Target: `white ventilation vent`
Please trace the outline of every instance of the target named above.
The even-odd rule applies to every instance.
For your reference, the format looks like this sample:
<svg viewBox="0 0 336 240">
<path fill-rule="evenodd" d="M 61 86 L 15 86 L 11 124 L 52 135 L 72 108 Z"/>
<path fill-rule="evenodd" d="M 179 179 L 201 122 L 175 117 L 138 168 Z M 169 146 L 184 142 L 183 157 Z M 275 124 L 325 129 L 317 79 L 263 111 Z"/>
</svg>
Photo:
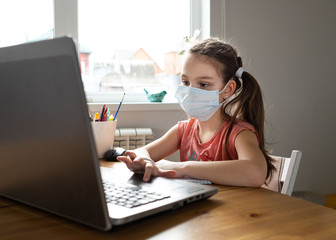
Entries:
<svg viewBox="0 0 336 240">
<path fill-rule="evenodd" d="M 153 140 L 153 133 L 151 128 L 117 128 L 115 132 L 114 142 L 113 147 L 123 147 L 121 148 L 132 150 L 143 146 L 149 143 Z"/>
</svg>

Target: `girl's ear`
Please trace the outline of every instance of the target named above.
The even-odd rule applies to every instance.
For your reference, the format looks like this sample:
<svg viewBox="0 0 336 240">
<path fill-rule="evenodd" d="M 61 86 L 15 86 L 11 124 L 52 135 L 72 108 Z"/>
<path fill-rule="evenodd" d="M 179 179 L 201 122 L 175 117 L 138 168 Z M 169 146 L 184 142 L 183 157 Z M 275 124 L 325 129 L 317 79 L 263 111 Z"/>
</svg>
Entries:
<svg viewBox="0 0 336 240">
<path fill-rule="evenodd" d="M 235 81 L 231 79 L 228 84 L 228 85 L 225 90 L 223 94 L 224 94 L 224 99 L 226 99 L 232 96 L 234 93 L 236 89 L 236 83 Z"/>
</svg>

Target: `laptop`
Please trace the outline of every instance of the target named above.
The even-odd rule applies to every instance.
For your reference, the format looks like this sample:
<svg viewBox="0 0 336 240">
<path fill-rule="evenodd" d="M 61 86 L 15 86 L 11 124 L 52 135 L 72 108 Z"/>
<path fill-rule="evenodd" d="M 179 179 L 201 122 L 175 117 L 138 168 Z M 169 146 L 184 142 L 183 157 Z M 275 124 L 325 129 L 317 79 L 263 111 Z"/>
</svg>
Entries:
<svg viewBox="0 0 336 240">
<path fill-rule="evenodd" d="M 74 41 L 68 37 L 58 38 L 8 47 L 0 48 L 0 108 L 2 112 L 2 118 L 0 126 L 0 195 L 98 229 L 106 231 L 117 225 L 124 224 L 154 214 L 171 209 L 175 209 L 193 201 L 207 198 L 217 193 L 218 189 L 210 185 L 199 184 L 176 179 L 153 177 L 149 183 L 142 182 L 142 176 L 131 172 L 121 176 L 117 168 L 106 169 L 100 167 L 88 114 L 88 109 L 83 84 L 81 78 L 78 57 Z M 125 205 L 120 204 L 115 198 L 121 194 L 114 189 L 120 187 L 126 189 L 130 188 L 142 194 L 147 200 L 140 199 L 133 204 L 125 201 Z M 122 198 L 133 200 L 139 196 L 131 191 L 133 195 Z M 117 167 L 127 167 L 119 163 Z M 130 190 L 120 190 L 125 192 Z"/>
</svg>

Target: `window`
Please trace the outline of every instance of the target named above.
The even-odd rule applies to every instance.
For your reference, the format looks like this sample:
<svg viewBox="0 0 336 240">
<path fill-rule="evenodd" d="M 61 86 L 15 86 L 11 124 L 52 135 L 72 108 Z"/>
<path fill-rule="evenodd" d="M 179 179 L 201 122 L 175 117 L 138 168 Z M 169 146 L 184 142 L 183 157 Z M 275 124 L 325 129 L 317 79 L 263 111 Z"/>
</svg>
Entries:
<svg viewBox="0 0 336 240">
<path fill-rule="evenodd" d="M 77 40 L 82 77 L 87 97 L 89 102 L 119 102 L 122 92 L 127 92 L 126 102 L 140 102 L 147 101 L 144 89 L 154 94 L 165 89 L 168 93 L 164 100 L 170 102 L 175 102 L 174 92 L 179 80 L 177 75 L 181 69 L 179 52 L 184 48 L 184 37 L 189 36 L 197 29 L 201 29 L 201 38 L 209 36 L 210 28 L 210 0 L 71 0 L 0 0 L 0 47 L 61 36 L 70 34 Z M 111 92 L 118 92 L 121 94 L 111 94 Z"/>
<path fill-rule="evenodd" d="M 0 47 L 2 47 L 40 40 L 52 38 L 54 35 L 54 19 L 53 0 L 32 0 L 28 1 L 24 0 L 0 0 L 0 31 L 1 35 L 0 40 Z"/>
<path fill-rule="evenodd" d="M 185 46 L 184 36 L 190 36 L 190 0 L 148 0 L 144 1 L 134 0 L 111 1 L 107 0 L 92 1 L 88 0 L 78 0 L 78 29 L 80 58 L 83 80 L 86 92 L 120 92 L 135 93 L 139 96 L 138 100 L 143 100 L 145 95 L 144 89 L 151 93 L 156 93 L 165 90 L 169 93 L 164 99 L 173 100 L 173 92 L 178 83 L 178 75 L 181 69 L 181 57 L 179 53 Z"/>
</svg>

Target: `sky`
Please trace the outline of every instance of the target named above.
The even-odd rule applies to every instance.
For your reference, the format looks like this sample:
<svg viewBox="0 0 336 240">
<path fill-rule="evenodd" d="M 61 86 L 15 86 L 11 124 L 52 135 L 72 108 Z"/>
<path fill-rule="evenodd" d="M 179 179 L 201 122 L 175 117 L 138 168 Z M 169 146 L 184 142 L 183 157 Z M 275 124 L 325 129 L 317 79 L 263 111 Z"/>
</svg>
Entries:
<svg viewBox="0 0 336 240">
<path fill-rule="evenodd" d="M 136 51 L 142 47 L 160 66 L 163 66 L 165 52 L 174 51 L 180 52 L 184 46 L 184 37 L 190 35 L 189 31 L 190 27 L 190 12 L 189 8 L 190 0 L 78 0 L 78 25 L 79 43 L 85 47 L 92 51 L 91 60 L 97 59 L 105 61 L 112 58 L 116 49 L 121 50 L 129 50 Z M 53 0 L 0 0 L 0 47 L 19 44 L 36 39 L 54 28 L 54 23 Z"/>
<path fill-rule="evenodd" d="M 0 0 L 0 47 L 18 44 L 22 43 L 35 38 L 45 33 L 53 28 L 54 21 L 53 6 L 53 0 Z M 35 6 L 39 6 L 38 8 Z"/>
<path fill-rule="evenodd" d="M 184 36 L 189 35 L 189 24 L 190 20 L 189 7 L 189 0 L 146 0 L 142 1 L 136 0 L 79 0 L 79 35 L 80 43 L 86 47 L 94 51 L 96 55 L 104 56 L 105 55 L 112 55 L 115 49 L 126 49 L 137 50 L 142 47 L 151 55 L 155 58 L 155 55 L 161 55 L 172 50 L 177 51 L 181 50 Z"/>
<path fill-rule="evenodd" d="M 98 61 L 111 59 L 116 49 L 121 50 L 129 50 L 136 51 L 142 48 L 146 51 L 159 66 L 163 67 L 165 53 L 172 51 L 181 51 L 184 47 L 184 37 L 190 36 L 190 0 L 78 0 L 78 28 L 79 43 L 86 48 L 92 51 L 90 61 Z M 0 0 L 0 47 L 19 44 L 39 38 L 44 34 L 54 29 L 54 13 L 53 4 L 54 0 Z"/>
<path fill-rule="evenodd" d="M 80 42 L 87 47 L 99 52 L 106 52 L 111 51 L 116 48 L 122 49 L 143 47 L 151 50 L 166 51 L 174 50 L 181 47 L 180 45 L 182 38 L 189 34 L 189 0 L 107 0 L 78 0 L 79 14 L 79 34 Z M 54 23 L 53 0 L 0 0 L 0 46 L 12 45 L 24 42 L 36 38 L 52 29 Z"/>
</svg>

